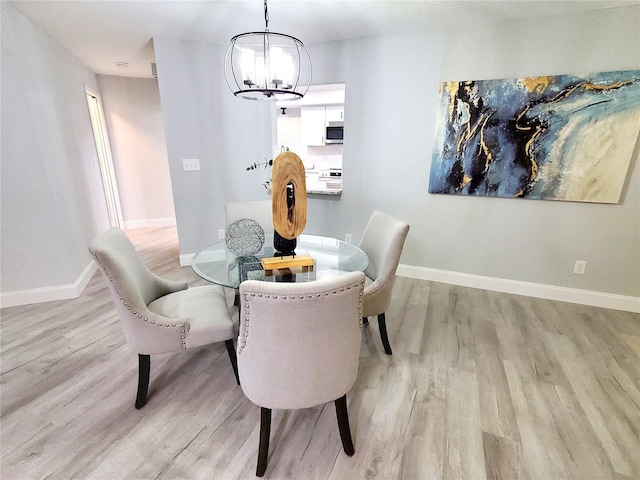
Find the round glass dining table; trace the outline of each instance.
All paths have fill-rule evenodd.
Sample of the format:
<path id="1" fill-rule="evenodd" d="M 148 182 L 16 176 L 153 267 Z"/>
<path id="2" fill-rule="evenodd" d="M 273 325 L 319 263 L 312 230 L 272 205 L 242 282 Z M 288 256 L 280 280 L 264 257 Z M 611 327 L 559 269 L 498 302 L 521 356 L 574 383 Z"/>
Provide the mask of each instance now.
<path id="1" fill-rule="evenodd" d="M 266 236 L 266 242 L 258 252 L 250 255 L 236 255 L 230 251 L 224 239 L 203 249 L 192 258 L 191 265 L 196 274 L 207 281 L 223 286 L 237 289 L 242 282 L 248 279 L 281 282 L 307 282 L 329 276 L 333 276 L 348 272 L 363 271 L 367 268 L 369 260 L 365 252 L 355 245 L 330 237 L 302 234 L 297 238 L 296 255 L 309 255 L 313 260 L 313 266 L 285 268 L 265 271 L 261 263 L 262 258 L 274 257 L 276 252 L 273 246 L 273 234 Z"/>

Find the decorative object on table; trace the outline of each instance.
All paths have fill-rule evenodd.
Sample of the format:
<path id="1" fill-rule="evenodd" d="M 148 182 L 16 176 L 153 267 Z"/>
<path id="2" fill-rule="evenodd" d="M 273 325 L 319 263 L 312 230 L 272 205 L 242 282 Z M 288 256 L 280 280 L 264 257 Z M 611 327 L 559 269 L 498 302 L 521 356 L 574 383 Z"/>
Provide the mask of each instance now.
<path id="1" fill-rule="evenodd" d="M 616 72 L 605 72 L 579 76 L 565 75 L 496 80 L 445 82 L 440 85 L 440 99 L 429 184 L 429 193 L 438 193 L 606 203 L 618 203 L 620 198 L 640 129 L 640 70 Z"/>
<path id="2" fill-rule="evenodd" d="M 251 219 L 244 218 L 236 221 L 229 225 L 226 231 L 225 241 L 228 248 L 233 254 L 237 256 L 252 255 L 258 253 L 264 244 L 265 240 L 264 232 L 261 226 L 255 221 Z"/>
<path id="3" fill-rule="evenodd" d="M 272 214 L 274 229 L 274 247 L 278 255 L 290 255 L 294 253 L 297 236 L 301 234 L 306 225 L 307 211 L 306 175 L 304 165 L 298 155 L 289 151 L 285 151 L 276 157 L 273 164 L 272 181 Z"/>
<path id="4" fill-rule="evenodd" d="M 276 255 L 284 256 L 291 255 L 295 255 L 295 249 L 297 245 L 297 238 L 289 239 L 284 238 L 274 229 L 274 248 L 276 252 Z"/>
<path id="5" fill-rule="evenodd" d="M 266 158 L 264 162 L 255 162 L 247 167 L 246 168 L 247 171 L 252 170 L 256 170 L 260 167 L 263 167 L 264 169 L 271 168 L 273 164 L 273 159 L 269 159 L 268 161 Z M 262 184 L 267 191 L 270 188 L 271 184 L 271 178 L 269 178 Z"/>
<path id="6" fill-rule="evenodd" d="M 235 258 L 229 265 L 229 278 L 234 280 L 239 284 L 248 279 L 260 280 L 264 279 L 265 273 L 264 273 L 262 264 L 260 259 L 252 255 L 243 255 Z"/>
<path id="7" fill-rule="evenodd" d="M 298 255 L 270 257 L 262 258 L 260 262 L 264 270 L 266 275 L 271 275 L 274 270 L 285 269 L 289 269 L 301 266 L 303 271 L 309 271 L 309 269 L 313 269 L 314 261 L 310 255 L 305 254 L 303 255 Z"/>
<path id="8" fill-rule="evenodd" d="M 264 162 L 254 162 L 245 168 L 247 171 L 260 169 L 258 168 L 262 167 L 265 169 L 272 168 L 274 160 L 270 158 L 268 161 L 265 157 Z M 265 189 L 269 190 L 271 186 L 271 176 L 263 184 Z M 289 147 L 281 146 L 280 154 L 286 151 L 289 151 Z"/>
<path id="9" fill-rule="evenodd" d="M 302 42 L 298 39 L 289 35 L 270 32 L 268 26 L 269 21 L 267 0 L 264 0 L 265 31 L 239 34 L 232 38 L 225 57 L 225 77 L 228 85 L 235 96 L 252 100 L 280 101 L 301 99 L 307 92 L 311 81 L 311 61 L 309 55 Z"/>

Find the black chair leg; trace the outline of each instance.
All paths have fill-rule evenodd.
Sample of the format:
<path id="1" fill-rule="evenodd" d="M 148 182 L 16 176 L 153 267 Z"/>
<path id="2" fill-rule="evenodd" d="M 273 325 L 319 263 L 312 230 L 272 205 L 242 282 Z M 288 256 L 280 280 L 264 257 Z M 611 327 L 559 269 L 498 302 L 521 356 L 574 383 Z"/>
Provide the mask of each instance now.
<path id="1" fill-rule="evenodd" d="M 239 324 L 240 324 L 241 318 L 241 307 L 239 289 L 235 289 L 234 302 L 234 306 L 236 306 L 237 307 Z"/>
<path id="2" fill-rule="evenodd" d="M 261 477 L 264 475 L 267 466 L 271 423 L 271 409 L 261 407 L 260 439 L 257 465 L 256 476 Z"/>
<path id="3" fill-rule="evenodd" d="M 392 353 L 388 338 L 386 326 L 385 313 L 383 313 L 378 315 L 378 321 L 381 338 L 383 344 L 384 350 L 386 354 L 391 355 Z"/>
<path id="4" fill-rule="evenodd" d="M 335 406 L 339 430 L 344 451 L 348 456 L 352 456 L 355 452 L 351 435 L 348 416 L 346 398 L 346 394 L 334 401 Z"/>
<path id="5" fill-rule="evenodd" d="M 139 354 L 139 373 L 137 397 L 136 399 L 135 406 L 136 409 L 140 409 L 146 404 L 150 374 L 150 355 Z"/>
<path id="6" fill-rule="evenodd" d="M 369 322 L 369 321 L 368 317 L 363 317 L 362 320 L 363 325 L 367 325 Z"/>
<path id="7" fill-rule="evenodd" d="M 225 343 L 232 366 L 238 385 L 240 385 L 237 362 L 237 358 L 235 349 L 233 341 L 230 339 L 225 341 Z"/>

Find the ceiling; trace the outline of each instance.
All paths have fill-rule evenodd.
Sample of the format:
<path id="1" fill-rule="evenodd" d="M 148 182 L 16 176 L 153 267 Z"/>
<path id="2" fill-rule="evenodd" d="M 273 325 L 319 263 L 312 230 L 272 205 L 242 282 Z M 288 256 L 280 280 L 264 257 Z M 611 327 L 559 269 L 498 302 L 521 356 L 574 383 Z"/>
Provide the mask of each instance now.
<path id="1" fill-rule="evenodd" d="M 97 74 L 151 78 L 151 63 L 155 61 L 152 40 L 154 36 L 222 45 L 226 45 L 232 36 L 249 31 L 264 31 L 263 1 L 258 0 L 181 0 L 94 0 L 90 1 L 14 0 L 17 7 Z M 268 6 L 270 31 L 296 36 L 306 44 L 366 37 L 385 34 L 402 33 L 496 23 L 507 20 L 559 15 L 636 4 L 640 4 L 640 0 L 628 1 L 527 0 L 523 1 L 390 0 L 270 0 Z M 117 62 L 128 62 L 127 68 L 118 67 Z"/>

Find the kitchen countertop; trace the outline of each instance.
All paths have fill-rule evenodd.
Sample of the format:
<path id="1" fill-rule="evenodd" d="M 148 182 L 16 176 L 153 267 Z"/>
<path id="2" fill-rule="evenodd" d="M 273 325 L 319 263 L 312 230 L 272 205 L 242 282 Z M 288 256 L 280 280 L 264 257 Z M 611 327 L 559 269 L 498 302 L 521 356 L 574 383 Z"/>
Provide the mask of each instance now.
<path id="1" fill-rule="evenodd" d="M 342 189 L 332 189 L 314 190 L 307 188 L 307 194 L 331 195 L 341 195 L 342 191 Z"/>
<path id="2" fill-rule="evenodd" d="M 307 170 L 306 173 L 307 194 L 330 195 L 340 195 L 342 192 L 341 183 L 341 179 L 321 179 L 318 177 L 319 171 Z M 326 184 L 330 182 L 335 185 L 340 181 L 340 188 L 329 188 Z"/>

